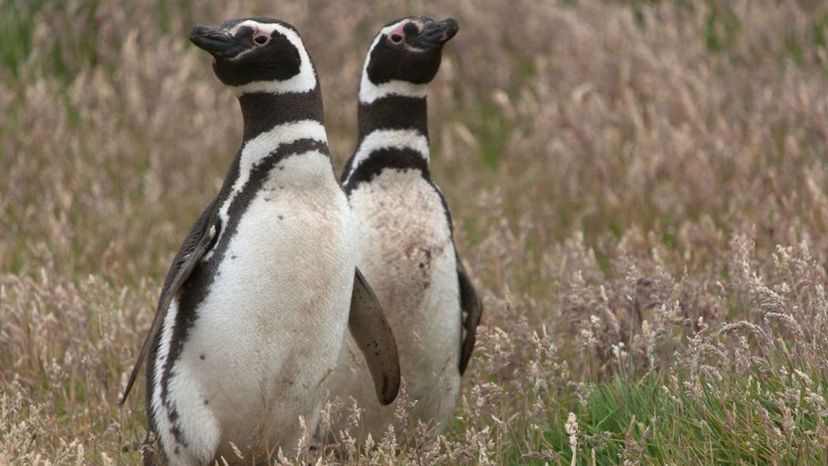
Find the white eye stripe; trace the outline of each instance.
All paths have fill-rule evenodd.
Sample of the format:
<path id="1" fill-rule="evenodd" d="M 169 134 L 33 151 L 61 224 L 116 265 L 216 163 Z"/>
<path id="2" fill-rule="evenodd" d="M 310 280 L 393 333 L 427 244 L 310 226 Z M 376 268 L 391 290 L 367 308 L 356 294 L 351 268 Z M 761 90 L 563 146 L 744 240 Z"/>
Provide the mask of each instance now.
<path id="1" fill-rule="evenodd" d="M 386 36 L 403 24 L 411 21 L 411 19 L 407 18 L 385 27 L 376 35 L 369 48 L 363 68 L 360 85 L 359 96 L 359 101 L 363 103 L 369 104 L 380 98 L 391 95 L 396 95 L 416 97 L 425 97 L 427 94 L 427 84 L 414 84 L 409 82 L 398 80 L 393 80 L 379 85 L 371 82 L 368 76 L 367 69 L 371 54 L 382 38 Z M 418 52 L 420 51 L 413 49 L 406 45 L 406 49 Z"/>
<path id="2" fill-rule="evenodd" d="M 375 47 L 379 42 L 379 41 L 383 36 L 387 36 L 393 31 L 403 24 L 412 21 L 406 18 L 391 25 L 387 26 L 380 31 L 375 37 L 369 49 L 369 54 Z"/>
<path id="3" fill-rule="evenodd" d="M 296 32 L 292 29 L 278 23 L 262 23 L 252 20 L 246 20 L 237 24 L 230 29 L 229 32 L 234 35 L 235 35 L 241 27 L 249 27 L 255 31 L 270 35 L 275 31 L 277 31 L 286 36 L 290 39 L 291 35 L 295 37 L 301 44 L 301 40 Z"/>
<path id="4" fill-rule="evenodd" d="M 269 36 L 268 43 L 274 31 L 280 33 L 298 50 L 300 57 L 300 69 L 299 73 L 284 81 L 257 81 L 239 86 L 232 86 L 238 96 L 248 93 L 262 92 L 275 94 L 296 93 L 308 92 L 316 88 L 317 82 L 313 66 L 308 53 L 301 38 L 295 30 L 278 23 L 262 23 L 252 20 L 246 20 L 230 28 L 229 32 L 234 36 L 241 27 L 250 27 L 258 33 Z M 250 51 L 245 51 L 234 59 L 238 59 Z"/>

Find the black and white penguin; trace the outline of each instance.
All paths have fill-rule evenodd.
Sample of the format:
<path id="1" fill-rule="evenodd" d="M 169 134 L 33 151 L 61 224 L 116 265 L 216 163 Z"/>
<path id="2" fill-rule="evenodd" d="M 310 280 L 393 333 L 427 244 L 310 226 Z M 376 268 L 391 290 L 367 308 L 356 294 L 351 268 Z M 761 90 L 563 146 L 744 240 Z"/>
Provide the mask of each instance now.
<path id="1" fill-rule="evenodd" d="M 263 459 L 280 447 L 287 453 L 295 449 L 302 434 L 299 418 L 303 417 L 309 430 L 315 428 L 327 382 L 336 365 L 347 326 L 365 354 L 380 402 L 391 403 L 400 383 L 395 341 L 377 300 L 356 267 L 356 231 L 348 201 L 333 172 L 325 131 L 320 87 L 314 66 L 299 34 L 290 24 L 264 17 L 227 21 L 219 29 L 195 25 L 189 37 L 194 44 L 212 54 L 214 74 L 237 93 L 244 120 L 243 142 L 220 191 L 191 228 L 166 277 L 153 323 L 121 401 L 127 396 L 143 359 L 148 355 L 146 378 L 146 411 L 161 461 L 176 465 L 206 465 L 220 458 L 237 462 L 233 444 L 248 458 Z M 144 462 L 152 462 L 155 455 L 147 454 Z"/>
<path id="2" fill-rule="evenodd" d="M 368 51 L 360 82 L 358 112 L 358 144 L 343 173 L 342 181 L 358 223 L 359 265 L 383 305 L 398 345 L 403 382 L 409 401 L 416 402 L 410 412 L 409 426 L 422 422 L 439 432 L 450 423 L 459 393 L 461 378 L 471 357 L 482 306 L 455 248 L 451 216 L 445 199 L 430 175 L 426 96 L 427 87 L 439 70 L 443 46 L 459 31 L 454 19 L 438 21 L 428 17 L 411 17 L 389 23 L 376 35 Z M 354 398 L 363 409 L 361 429 L 352 433 L 359 439 L 371 434 L 375 440 L 394 422 L 396 403 L 385 407 L 376 402 L 366 377 L 367 371 L 352 340 L 346 339 L 346 344 L 331 386 L 331 395 L 343 399 Z M 334 428 L 334 433 L 347 428 L 344 422 Z"/>

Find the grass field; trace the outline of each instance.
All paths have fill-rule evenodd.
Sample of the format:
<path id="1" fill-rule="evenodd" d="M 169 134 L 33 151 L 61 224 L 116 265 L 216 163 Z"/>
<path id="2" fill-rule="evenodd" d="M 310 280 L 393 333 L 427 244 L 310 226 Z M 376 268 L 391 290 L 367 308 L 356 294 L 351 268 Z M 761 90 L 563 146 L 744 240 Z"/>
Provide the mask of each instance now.
<path id="1" fill-rule="evenodd" d="M 828 456 L 828 6 L 823 0 L 504 1 L 384 1 L 346 5 L 322 1 L 194 1 L 0 0 L 0 464 L 138 464 L 139 454 L 121 448 L 144 438 L 145 421 L 140 387 L 120 410 L 116 402 L 149 324 L 162 278 L 188 227 L 217 190 L 241 138 L 241 117 L 233 97 L 212 74 L 209 58 L 187 42 L 190 25 L 256 14 L 284 18 L 301 30 L 321 75 L 329 137 L 338 171 L 355 144 L 356 87 L 364 52 L 373 33 L 391 19 L 413 13 L 456 17 L 462 30 L 449 45 L 429 98 L 434 174 L 453 208 L 459 247 L 485 301 L 484 319 L 454 425 L 429 448 L 396 450 L 395 443 L 417 432 L 400 432 L 366 453 L 348 447 L 345 460 L 319 460 L 357 464 L 827 464 Z"/>

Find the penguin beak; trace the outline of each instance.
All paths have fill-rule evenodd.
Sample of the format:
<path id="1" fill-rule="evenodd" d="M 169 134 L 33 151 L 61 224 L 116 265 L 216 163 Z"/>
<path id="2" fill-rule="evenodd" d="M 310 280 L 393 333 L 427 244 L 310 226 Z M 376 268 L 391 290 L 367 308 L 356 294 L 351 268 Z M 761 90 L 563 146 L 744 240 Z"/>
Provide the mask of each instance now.
<path id="1" fill-rule="evenodd" d="M 412 42 L 412 45 L 422 48 L 429 48 L 440 47 L 454 37 L 459 30 L 459 26 L 456 20 L 452 18 L 448 18 L 438 21 L 425 16 L 422 20 L 424 25 L 423 29 Z"/>
<path id="2" fill-rule="evenodd" d="M 205 26 L 197 25 L 192 28 L 190 35 L 191 42 L 200 48 L 210 53 L 216 58 L 230 59 L 235 57 L 245 50 L 245 47 L 240 43 L 226 30 L 215 29 Z"/>

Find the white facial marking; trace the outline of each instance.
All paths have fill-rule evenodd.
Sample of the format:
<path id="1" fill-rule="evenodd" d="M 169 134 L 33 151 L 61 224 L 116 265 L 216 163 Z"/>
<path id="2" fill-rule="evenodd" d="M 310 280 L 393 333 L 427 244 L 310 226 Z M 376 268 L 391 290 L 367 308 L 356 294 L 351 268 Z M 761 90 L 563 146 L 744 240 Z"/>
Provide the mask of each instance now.
<path id="1" fill-rule="evenodd" d="M 360 84 L 359 97 L 360 102 L 369 104 L 380 98 L 390 95 L 396 95 L 416 97 L 425 97 L 427 93 L 427 84 L 415 84 L 410 82 L 399 80 L 392 80 L 386 83 L 378 84 L 371 82 L 368 76 L 367 69 L 370 58 L 373 51 L 383 37 L 386 37 L 398 30 L 402 31 L 405 25 L 412 20 L 405 19 L 384 28 L 376 35 L 368 51 L 364 65 Z"/>
<path id="2" fill-rule="evenodd" d="M 284 81 L 275 80 L 271 81 L 256 81 L 239 86 L 232 86 L 237 95 L 260 92 L 276 94 L 295 93 L 302 93 L 311 91 L 316 87 L 317 81 L 310 58 L 301 38 L 294 30 L 277 23 L 261 23 L 251 20 L 246 20 L 234 26 L 229 31 L 232 35 L 236 34 L 241 27 L 249 27 L 257 31 L 255 35 L 265 35 L 269 37 L 275 31 L 283 34 L 298 51 L 300 58 L 300 68 L 299 73 Z M 256 49 L 255 47 L 236 56 L 233 60 L 237 60 L 245 54 Z"/>
<path id="3" fill-rule="evenodd" d="M 372 132 L 367 135 L 360 144 L 355 154 L 351 168 L 345 181 L 346 184 L 351 176 L 362 163 L 375 151 L 388 148 L 401 149 L 411 149 L 417 151 L 428 163 L 429 151 L 428 141 L 424 135 L 416 130 L 394 130 L 380 129 Z"/>
<path id="4" fill-rule="evenodd" d="M 386 36 L 390 39 L 392 43 L 399 44 L 405 37 L 405 33 L 404 29 L 407 24 L 412 21 L 408 20 L 404 20 L 397 23 L 391 30 L 387 32 Z"/>
<path id="5" fill-rule="evenodd" d="M 270 130 L 262 133 L 247 142 L 242 149 L 240 160 L 239 175 L 234 183 L 230 194 L 220 208 L 219 213 L 222 225 L 226 225 L 229 218 L 228 211 L 230 206 L 249 179 L 251 171 L 258 163 L 283 144 L 289 144 L 300 139 L 312 139 L 322 142 L 328 142 L 324 126 L 316 120 L 303 120 L 298 122 L 287 123 L 276 126 Z M 214 254 L 212 249 L 202 260 L 207 260 Z M 218 242 L 225 231 L 224 228 L 219 235 Z"/>

